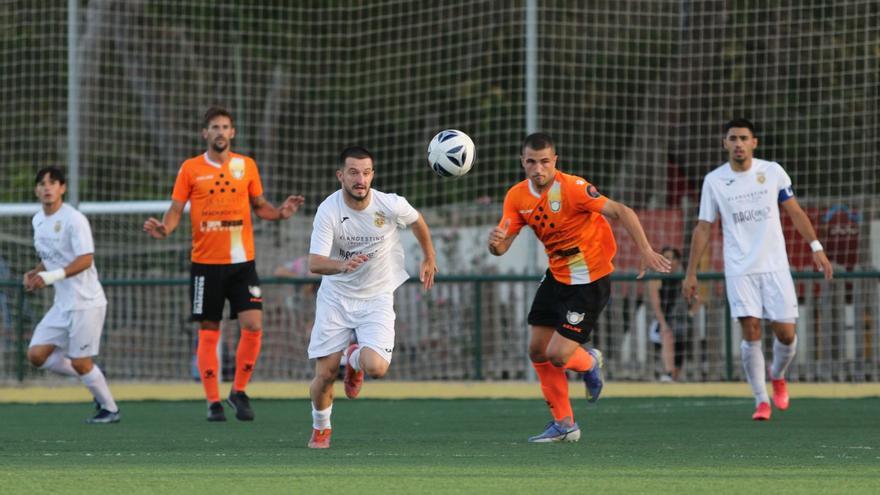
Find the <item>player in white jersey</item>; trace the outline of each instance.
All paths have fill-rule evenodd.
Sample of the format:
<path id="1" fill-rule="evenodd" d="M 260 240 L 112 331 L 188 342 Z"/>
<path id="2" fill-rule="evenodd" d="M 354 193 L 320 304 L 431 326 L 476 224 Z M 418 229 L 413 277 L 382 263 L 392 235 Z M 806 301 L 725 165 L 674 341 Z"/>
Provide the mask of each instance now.
<path id="1" fill-rule="evenodd" d="M 322 275 L 308 352 L 309 359 L 316 359 L 315 375 L 310 387 L 312 403 L 313 430 L 308 446 L 312 448 L 328 448 L 330 444 L 333 387 L 343 355 L 346 359 L 345 394 L 352 399 L 358 396 L 365 372 L 373 378 L 381 378 L 388 371 L 394 346 L 394 328 L 393 291 L 409 278 L 404 268 L 404 254 L 400 239 L 400 230 L 410 225 L 424 254 L 420 267 L 420 279 L 425 290 L 432 288 L 436 271 L 435 254 L 428 227 L 421 215 L 403 197 L 374 190 L 370 188 L 374 173 L 374 160 L 369 151 L 361 147 L 349 147 L 341 153 L 336 176 L 342 188 L 327 197 L 320 205 L 315 215 L 309 255 L 309 271 Z M 357 344 L 350 343 L 353 336 L 357 338 Z"/>
<path id="2" fill-rule="evenodd" d="M 24 274 L 23 285 L 27 291 L 39 290 L 53 284 L 55 291 L 53 305 L 35 329 L 26 356 L 34 366 L 68 376 L 78 376 L 94 397 L 98 412 L 86 422 L 95 424 L 120 422 L 120 413 L 101 370 L 93 361 L 93 357 L 98 355 L 107 302 L 93 262 L 94 244 L 89 223 L 84 215 L 72 207 L 63 203 L 63 195 L 66 191 L 66 182 L 63 172 L 55 167 L 46 167 L 37 172 L 35 192 L 42 204 L 42 209 L 33 216 L 34 246 L 41 261 L 35 268 Z"/>
<path id="3" fill-rule="evenodd" d="M 796 352 L 797 338 L 795 331 L 798 307 L 781 225 L 779 207 L 786 211 L 798 231 L 812 248 L 814 262 L 828 280 L 833 277 L 833 269 L 808 217 L 794 196 L 791 180 L 779 164 L 754 158 L 753 154 L 758 142 L 753 124 L 745 119 L 734 119 L 724 126 L 724 145 L 730 160 L 707 174 L 703 184 L 698 222 L 693 231 L 687 273 L 682 286 L 683 295 L 691 301 L 696 297 L 697 265 L 709 242 L 712 224 L 720 218 L 722 225 L 726 288 L 732 316 L 739 319 L 742 330 L 742 363 L 756 400 L 755 420 L 770 420 L 771 410 L 765 380 L 765 360 L 761 345 L 761 319 L 768 320 L 774 333 L 773 358 L 769 371 L 774 392 L 773 401 L 778 410 L 786 410 L 790 404 L 784 375 Z"/>

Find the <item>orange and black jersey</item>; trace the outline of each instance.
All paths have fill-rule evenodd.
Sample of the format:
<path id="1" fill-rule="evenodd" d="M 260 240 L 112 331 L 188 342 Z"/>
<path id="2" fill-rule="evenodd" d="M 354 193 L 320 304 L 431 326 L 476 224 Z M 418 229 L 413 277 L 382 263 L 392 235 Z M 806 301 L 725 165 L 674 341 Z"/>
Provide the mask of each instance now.
<path id="1" fill-rule="evenodd" d="M 538 194 L 528 179 L 513 186 L 506 195 L 500 227 L 508 218 L 510 222 L 508 236 L 516 235 L 524 226 L 530 226 L 544 246 L 549 259 L 549 268 L 554 278 L 559 282 L 570 285 L 586 284 L 610 274 L 613 270 L 612 259 L 616 252 L 616 244 L 610 225 L 600 212 L 608 200 L 598 192 L 594 186 L 582 178 L 557 171 L 552 184 L 543 194 Z"/>
<path id="2" fill-rule="evenodd" d="M 256 163 L 251 158 L 231 152 L 227 163 L 219 164 L 209 160 L 206 153 L 185 161 L 179 171 L 171 198 L 184 203 L 189 200 L 192 231 L 192 262 L 206 264 L 227 264 L 254 261 L 254 246 L 251 207 L 251 199 L 264 194 Z"/>

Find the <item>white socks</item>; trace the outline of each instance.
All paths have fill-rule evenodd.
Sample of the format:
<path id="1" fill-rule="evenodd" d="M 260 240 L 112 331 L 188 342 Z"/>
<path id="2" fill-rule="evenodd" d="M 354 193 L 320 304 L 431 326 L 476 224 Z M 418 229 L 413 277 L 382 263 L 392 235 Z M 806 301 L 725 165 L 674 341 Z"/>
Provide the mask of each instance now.
<path id="1" fill-rule="evenodd" d="M 769 402 L 765 380 L 766 368 L 761 341 L 747 341 L 743 340 L 741 343 L 741 357 L 745 373 L 754 395 L 756 399 L 756 405 L 762 402 Z"/>
<path id="2" fill-rule="evenodd" d="M 43 369 L 67 376 L 79 376 L 78 374 L 72 366 L 70 359 L 66 357 L 65 352 L 59 348 L 56 348 L 49 356 L 40 368 Z"/>
<path id="3" fill-rule="evenodd" d="M 332 404 L 327 408 L 323 410 L 316 410 L 313 402 L 312 405 L 313 428 L 320 431 L 326 429 L 331 428 L 331 423 L 330 419 L 332 411 Z"/>
<path id="4" fill-rule="evenodd" d="M 797 339 L 796 334 L 791 344 L 787 345 L 781 343 L 778 339 L 774 338 L 773 349 L 773 358 L 770 371 L 770 379 L 779 379 L 785 377 L 785 373 L 796 355 Z"/>
<path id="5" fill-rule="evenodd" d="M 80 376 L 81 381 L 85 385 L 100 404 L 102 408 L 112 412 L 118 412 L 118 407 L 115 402 L 110 391 L 105 378 L 99 367 L 93 364 L 92 371 Z"/>
<path id="6" fill-rule="evenodd" d="M 346 365 L 352 367 L 354 370 L 359 371 L 361 370 L 360 361 L 360 356 L 362 347 L 358 346 L 358 348 L 353 351 L 349 356 Z"/>

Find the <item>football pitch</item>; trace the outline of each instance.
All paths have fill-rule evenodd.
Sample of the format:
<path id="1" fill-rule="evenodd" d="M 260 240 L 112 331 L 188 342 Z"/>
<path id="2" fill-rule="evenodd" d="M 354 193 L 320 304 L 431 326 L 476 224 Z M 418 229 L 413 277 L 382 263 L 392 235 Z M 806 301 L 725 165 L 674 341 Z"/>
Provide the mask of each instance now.
<path id="1" fill-rule="evenodd" d="M 880 477 L 880 398 L 794 399 L 788 412 L 775 411 L 771 422 L 751 422 L 752 399 L 718 397 L 656 398 L 608 398 L 589 408 L 582 399 L 574 402 L 583 433 L 580 443 L 527 444 L 526 437 L 540 432 L 549 415 L 542 401 L 515 399 L 391 399 L 337 400 L 334 407 L 332 449 L 320 451 L 305 448 L 310 431 L 310 403 L 306 400 L 254 400 L 257 421 L 242 424 L 231 417 L 228 423 L 206 423 L 203 401 L 142 401 L 123 404 L 123 422 L 113 425 L 85 425 L 82 420 L 92 412 L 88 404 L 0 404 L 0 484 L 2 493 L 42 493 L 59 490 L 64 493 L 343 493 L 347 494 L 480 493 L 775 493 L 879 493 Z"/>

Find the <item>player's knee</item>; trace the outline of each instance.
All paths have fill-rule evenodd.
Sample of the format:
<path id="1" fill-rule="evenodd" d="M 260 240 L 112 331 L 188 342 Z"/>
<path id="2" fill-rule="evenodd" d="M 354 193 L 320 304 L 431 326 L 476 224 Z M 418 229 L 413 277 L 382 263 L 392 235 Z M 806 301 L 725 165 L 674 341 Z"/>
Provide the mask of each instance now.
<path id="1" fill-rule="evenodd" d="M 335 367 L 336 368 L 322 368 L 316 370 L 314 380 L 318 383 L 326 385 L 327 383 L 332 384 L 335 380 L 338 374 L 339 368 Z"/>
<path id="2" fill-rule="evenodd" d="M 385 376 L 389 367 L 386 363 L 384 366 L 380 364 L 381 365 L 374 365 L 369 367 L 365 367 L 363 370 L 368 376 L 374 379 L 378 379 Z"/>
<path id="3" fill-rule="evenodd" d="M 534 349 L 530 347 L 528 352 L 530 361 L 538 363 L 547 361 L 548 357 L 545 349 Z"/>
<path id="4" fill-rule="evenodd" d="M 71 364 L 75 371 L 80 375 L 84 375 L 90 372 L 93 367 L 93 363 L 91 358 L 83 358 L 81 359 L 75 359 L 71 360 Z"/>
<path id="5" fill-rule="evenodd" d="M 48 357 L 48 354 L 39 351 L 33 348 L 29 348 L 27 354 L 27 359 L 32 365 L 36 367 L 40 367 L 44 364 Z"/>

